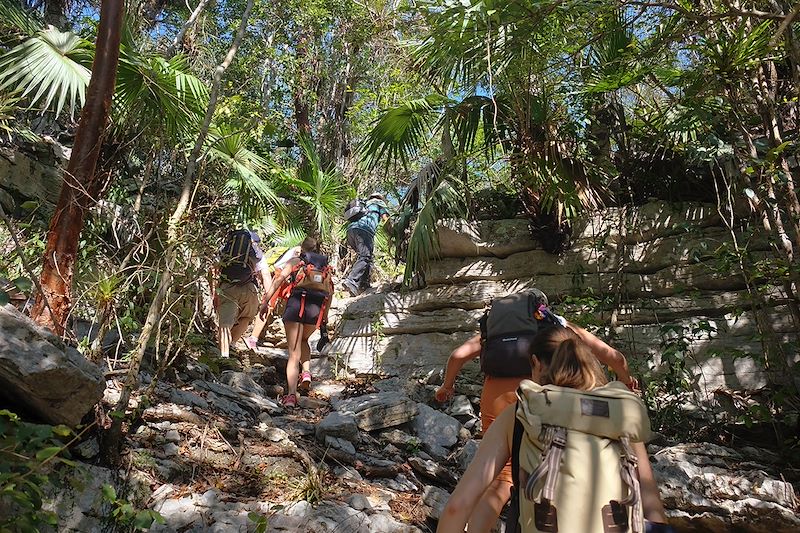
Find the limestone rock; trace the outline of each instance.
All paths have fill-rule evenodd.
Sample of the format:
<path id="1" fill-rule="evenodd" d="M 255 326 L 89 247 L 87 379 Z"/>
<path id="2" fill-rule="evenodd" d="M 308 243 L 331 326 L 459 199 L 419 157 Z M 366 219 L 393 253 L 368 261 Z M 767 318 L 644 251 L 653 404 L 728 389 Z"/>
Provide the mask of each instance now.
<path id="1" fill-rule="evenodd" d="M 76 426 L 87 412 L 102 398 L 105 385 L 104 376 L 99 368 L 85 359 L 76 349 L 64 346 L 58 338 L 26 318 L 10 305 L 0 307 L 0 396 L 10 405 L 35 414 L 50 423 Z"/>
<path id="2" fill-rule="evenodd" d="M 431 510 L 430 516 L 436 520 L 440 519 L 445 506 L 450 496 L 450 493 L 443 489 L 433 486 L 426 486 L 423 495 L 423 501 Z"/>
<path id="3" fill-rule="evenodd" d="M 358 427 L 363 431 L 370 431 L 400 425 L 412 419 L 417 414 L 417 406 L 405 394 L 398 392 L 384 392 L 371 394 L 333 402 L 336 410 L 343 413 L 348 412 L 354 414 Z"/>
<path id="4" fill-rule="evenodd" d="M 423 443 L 448 448 L 455 444 L 458 440 L 459 432 L 462 426 L 460 422 L 452 417 L 425 404 L 417 403 L 418 413 L 411 423 L 411 428 Z"/>
<path id="5" fill-rule="evenodd" d="M 470 438 L 458 452 L 456 458 L 462 471 L 465 471 L 474 458 L 479 448 L 479 443 Z"/>
<path id="6" fill-rule="evenodd" d="M 335 411 L 328 414 L 316 427 L 316 438 L 324 442 L 327 436 L 342 438 L 352 442 L 358 441 L 359 437 L 359 429 L 357 424 L 356 417 L 353 413 Z"/>
<path id="7" fill-rule="evenodd" d="M 504 257 L 520 251 L 531 250 L 538 247 L 538 243 L 532 238 L 529 228 L 529 221 L 522 219 L 508 219 L 504 220 L 488 220 L 476 221 L 450 220 L 442 221 L 437 229 L 441 257 L 466 257 L 487 256 Z"/>
<path id="8" fill-rule="evenodd" d="M 756 533 L 770 533 L 800 530 L 800 516 L 797 512 L 795 494 L 791 484 L 769 476 L 762 470 L 748 462 L 744 466 L 745 458 L 737 451 L 707 443 L 699 444 L 684 444 L 660 450 L 654 457 L 653 469 L 671 522 L 683 530 L 704 531 L 719 533 L 733 530 Z"/>
<path id="9" fill-rule="evenodd" d="M 410 457 L 408 461 L 414 471 L 430 479 L 443 484 L 455 485 L 457 481 L 456 477 L 448 470 L 432 460 L 428 460 L 417 457 Z"/>

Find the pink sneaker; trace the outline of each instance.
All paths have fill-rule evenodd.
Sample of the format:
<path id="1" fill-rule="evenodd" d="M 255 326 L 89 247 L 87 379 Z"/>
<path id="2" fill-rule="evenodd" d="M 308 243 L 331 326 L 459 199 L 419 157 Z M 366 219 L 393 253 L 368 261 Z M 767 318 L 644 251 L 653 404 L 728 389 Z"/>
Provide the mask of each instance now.
<path id="1" fill-rule="evenodd" d="M 258 340 L 257 338 L 252 336 L 249 336 L 244 339 L 244 341 L 247 347 L 251 350 L 256 351 L 257 349 Z"/>
<path id="2" fill-rule="evenodd" d="M 299 380 L 298 389 L 303 391 L 307 391 L 311 388 L 312 377 L 311 372 L 305 371 L 301 373 L 300 382 Z"/>
<path id="3" fill-rule="evenodd" d="M 294 409 L 297 405 L 297 396 L 294 394 L 288 394 L 282 397 L 281 402 L 283 406 L 288 409 Z"/>

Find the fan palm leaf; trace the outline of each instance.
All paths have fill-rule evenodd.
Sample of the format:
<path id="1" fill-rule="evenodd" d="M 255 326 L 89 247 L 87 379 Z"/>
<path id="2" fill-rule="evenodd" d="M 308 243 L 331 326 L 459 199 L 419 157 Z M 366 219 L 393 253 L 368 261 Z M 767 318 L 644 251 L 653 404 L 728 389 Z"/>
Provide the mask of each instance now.
<path id="1" fill-rule="evenodd" d="M 268 161 L 249 147 L 253 140 L 248 132 L 237 130 L 229 125 L 222 124 L 214 127 L 209 133 L 207 144 L 207 152 L 210 160 L 222 171 L 224 178 L 222 188 L 223 192 L 236 198 L 239 209 L 237 216 L 242 219 L 257 220 L 274 211 L 284 213 L 283 203 L 276 192 L 270 179 L 273 173 L 272 167 Z"/>
<path id="2" fill-rule="evenodd" d="M 20 96 L 29 100 L 29 109 L 38 106 L 43 110 L 52 108 L 59 115 L 65 107 L 72 116 L 77 108 L 83 104 L 89 80 L 93 49 L 91 43 L 70 32 L 63 32 L 51 27 L 41 31 L 13 48 L 0 57 L 0 91 L 18 91 Z"/>
<path id="3" fill-rule="evenodd" d="M 124 129 L 129 121 L 135 122 L 137 128 L 155 127 L 163 130 L 170 138 L 177 139 L 188 135 L 196 130 L 205 110 L 208 98 L 208 90 L 203 82 L 188 72 L 188 66 L 183 56 L 176 56 L 168 60 L 158 56 L 142 54 L 128 47 L 123 47 L 120 56 L 114 100 L 114 109 L 117 124 Z"/>
<path id="4" fill-rule="evenodd" d="M 394 164 L 401 164 L 406 168 L 432 134 L 434 119 L 438 119 L 443 108 L 450 100 L 437 94 L 433 94 L 422 98 L 408 101 L 383 113 L 367 136 L 361 148 L 362 157 L 369 168 L 374 168 L 383 162 L 387 168 Z"/>

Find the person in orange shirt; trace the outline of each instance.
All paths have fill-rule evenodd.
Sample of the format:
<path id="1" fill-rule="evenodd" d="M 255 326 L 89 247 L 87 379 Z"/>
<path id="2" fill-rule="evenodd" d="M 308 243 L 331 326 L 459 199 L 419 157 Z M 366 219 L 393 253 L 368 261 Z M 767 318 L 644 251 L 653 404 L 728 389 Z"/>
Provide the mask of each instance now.
<path id="1" fill-rule="evenodd" d="M 627 361 L 622 353 L 614 349 L 593 334 L 553 313 L 546 309 L 547 301 L 546 295 L 537 289 L 528 290 L 539 303 L 539 307 L 548 315 L 548 319 L 574 331 L 591 350 L 595 357 L 614 371 L 618 380 L 626 384 L 631 390 L 638 389 L 638 382 L 629 373 Z M 502 411 L 516 401 L 516 390 L 523 379 L 531 379 L 530 369 L 525 356 L 522 367 L 526 369 L 518 375 L 501 377 L 485 373 L 484 382 L 480 402 L 481 427 L 484 434 Z M 512 483 L 511 465 L 509 461 L 486 490 L 472 513 L 469 520 L 471 531 L 489 531 L 495 524 L 503 507 L 510 497 Z M 444 402 L 452 398 L 456 377 L 466 363 L 478 357 L 491 358 L 493 353 L 484 353 L 485 340 L 482 334 L 478 334 L 468 340 L 452 352 L 447 361 L 443 383 L 435 392 L 435 401 Z M 521 343 L 524 336 L 520 336 Z"/>

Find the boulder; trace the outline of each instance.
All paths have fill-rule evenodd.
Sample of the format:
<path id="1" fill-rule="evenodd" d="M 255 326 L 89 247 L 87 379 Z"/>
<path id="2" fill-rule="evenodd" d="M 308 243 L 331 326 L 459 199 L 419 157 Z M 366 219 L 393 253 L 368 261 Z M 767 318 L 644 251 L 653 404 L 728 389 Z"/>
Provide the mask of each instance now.
<path id="1" fill-rule="evenodd" d="M 749 533 L 770 533 L 796 531 L 800 530 L 800 516 L 797 512 L 797 501 L 792 485 L 766 473 L 767 468 L 755 464 L 741 453 L 735 450 L 707 443 L 697 444 L 683 444 L 661 450 L 653 456 L 653 468 L 670 521 L 682 531 L 697 531 L 720 533 L 734 530 Z"/>
<path id="2" fill-rule="evenodd" d="M 11 306 L 0 307 L 0 397 L 14 407 L 29 412 L 49 423 L 76 426 L 87 412 L 102 398 L 105 385 L 104 375 L 98 367 L 87 360 L 74 348 L 64 346 L 58 337 L 38 326 Z"/>
<path id="3" fill-rule="evenodd" d="M 357 442 L 359 438 L 359 429 L 357 424 L 355 415 L 351 413 L 344 413 L 335 411 L 328 414 L 316 427 L 316 438 L 324 443 L 326 437 L 337 437 L 345 439 L 351 442 Z"/>
<path id="4" fill-rule="evenodd" d="M 422 442 L 429 445 L 448 448 L 454 445 L 458 440 L 459 432 L 462 426 L 460 422 L 454 418 L 423 403 L 417 403 L 418 413 L 411 423 L 411 428 Z"/>
<path id="5" fill-rule="evenodd" d="M 369 431 L 396 426 L 408 422 L 417 414 L 417 405 L 404 394 L 399 392 L 382 392 L 364 395 L 334 402 L 334 408 L 341 413 L 352 413 L 355 417 L 358 427 L 363 431 Z"/>
<path id="6" fill-rule="evenodd" d="M 450 493 L 443 489 L 433 486 L 426 486 L 423 495 L 423 501 L 431 510 L 429 516 L 435 520 L 439 520 L 446 504 L 450 496 Z"/>

